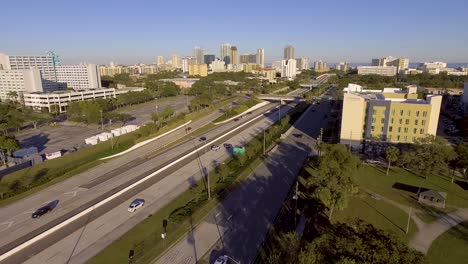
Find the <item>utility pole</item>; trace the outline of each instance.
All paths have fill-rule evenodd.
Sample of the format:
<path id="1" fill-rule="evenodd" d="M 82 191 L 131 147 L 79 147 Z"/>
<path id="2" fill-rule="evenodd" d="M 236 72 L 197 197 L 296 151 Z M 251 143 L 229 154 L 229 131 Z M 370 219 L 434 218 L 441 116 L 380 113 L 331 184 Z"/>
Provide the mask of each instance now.
<path id="1" fill-rule="evenodd" d="M 266 138 L 265 134 L 266 136 L 265 130 L 263 127 L 263 154 L 264 156 L 266 152 L 265 147 L 266 149 Z"/>
<path id="2" fill-rule="evenodd" d="M 406 229 L 406 233 L 407 235 L 409 231 L 410 219 L 411 215 L 412 207 L 410 207 L 408 215 L 408 220 Z"/>
<path id="3" fill-rule="evenodd" d="M 298 194 L 298 181 L 296 181 L 295 196 L 294 194 L 293 198 L 295 201 L 295 205 L 294 218 L 295 228 L 297 228 L 297 210 Z"/>
<path id="4" fill-rule="evenodd" d="M 211 199 L 211 192 L 210 181 L 210 177 L 208 172 L 206 168 L 205 167 L 205 171 L 204 172 L 207 178 L 208 190 L 208 201 L 212 200 Z"/>
<path id="5" fill-rule="evenodd" d="M 282 104 L 281 98 L 279 102 L 278 113 L 278 121 L 282 120 L 281 119 L 281 109 L 280 111 L 281 107 L 281 102 Z"/>
<path id="6" fill-rule="evenodd" d="M 103 112 L 104 111 L 100 110 L 101 122 L 101 130 L 104 130 L 103 121 Z"/>
<path id="7" fill-rule="evenodd" d="M 317 140 L 318 142 L 318 153 L 320 157 L 321 155 L 321 146 L 323 135 L 323 128 L 320 128 L 320 134 Z"/>

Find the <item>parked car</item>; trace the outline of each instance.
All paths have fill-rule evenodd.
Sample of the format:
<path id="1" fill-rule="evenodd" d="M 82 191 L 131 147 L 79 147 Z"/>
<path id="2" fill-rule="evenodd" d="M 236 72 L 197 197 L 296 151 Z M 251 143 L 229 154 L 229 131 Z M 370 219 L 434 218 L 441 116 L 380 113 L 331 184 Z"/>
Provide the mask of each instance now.
<path id="1" fill-rule="evenodd" d="M 135 199 L 129 206 L 128 209 L 129 212 L 133 212 L 137 210 L 137 209 L 141 207 L 145 204 L 145 200 L 140 198 Z"/>
<path id="2" fill-rule="evenodd" d="M 226 255 L 224 255 L 219 257 L 215 260 L 214 264 L 227 264 L 228 258 Z"/>
<path id="3" fill-rule="evenodd" d="M 211 148 L 211 150 L 216 151 L 220 149 L 221 148 L 217 145 L 212 145 Z"/>
<path id="4" fill-rule="evenodd" d="M 59 201 L 60 200 L 55 200 L 53 201 L 42 207 L 41 207 L 35 211 L 32 215 L 32 218 L 39 218 L 45 214 L 50 212 L 58 205 Z"/>

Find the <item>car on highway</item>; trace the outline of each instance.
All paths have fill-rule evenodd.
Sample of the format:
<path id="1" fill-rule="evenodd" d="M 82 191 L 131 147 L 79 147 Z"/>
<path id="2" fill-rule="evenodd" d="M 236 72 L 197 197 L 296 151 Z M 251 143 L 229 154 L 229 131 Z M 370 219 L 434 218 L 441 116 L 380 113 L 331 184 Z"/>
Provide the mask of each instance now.
<path id="1" fill-rule="evenodd" d="M 239 121 L 239 118 L 235 118 L 234 121 Z"/>
<path id="2" fill-rule="evenodd" d="M 252 114 L 252 112 L 248 112 L 245 114 Z"/>
<path id="3" fill-rule="evenodd" d="M 145 204 L 145 200 L 140 198 L 135 199 L 129 206 L 128 209 L 129 212 L 133 212 L 137 210 L 137 209 L 141 207 Z"/>
<path id="4" fill-rule="evenodd" d="M 211 148 L 211 150 L 216 151 L 220 149 L 221 148 L 217 145 L 212 145 Z"/>
<path id="5" fill-rule="evenodd" d="M 199 141 L 202 142 L 202 141 L 206 141 L 207 138 L 204 136 L 203 136 L 199 138 Z"/>
<path id="6" fill-rule="evenodd" d="M 224 255 L 219 257 L 215 260 L 214 264 L 227 264 L 228 258 L 226 255 Z"/>
<path id="7" fill-rule="evenodd" d="M 224 148 L 229 149 L 233 148 L 232 147 L 232 144 L 229 143 L 225 143 L 223 144 Z"/>
<path id="8" fill-rule="evenodd" d="M 32 218 L 39 218 L 45 214 L 50 212 L 58 205 L 59 201 L 60 200 L 55 200 L 51 202 L 44 206 L 39 208 L 32 214 Z"/>
<path id="9" fill-rule="evenodd" d="M 244 115 L 241 116 L 242 119 L 247 117 Z"/>

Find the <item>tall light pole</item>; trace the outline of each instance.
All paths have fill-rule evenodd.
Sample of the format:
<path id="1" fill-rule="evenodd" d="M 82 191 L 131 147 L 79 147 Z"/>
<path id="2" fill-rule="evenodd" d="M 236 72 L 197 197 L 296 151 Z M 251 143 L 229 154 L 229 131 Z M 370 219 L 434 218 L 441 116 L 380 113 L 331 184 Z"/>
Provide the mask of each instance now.
<path id="1" fill-rule="evenodd" d="M 103 121 L 103 112 L 101 108 L 100 112 L 101 120 L 101 130 L 104 130 Z"/>
<path id="2" fill-rule="evenodd" d="M 266 139 L 265 132 L 265 128 L 263 128 L 263 155 L 265 155 Z"/>

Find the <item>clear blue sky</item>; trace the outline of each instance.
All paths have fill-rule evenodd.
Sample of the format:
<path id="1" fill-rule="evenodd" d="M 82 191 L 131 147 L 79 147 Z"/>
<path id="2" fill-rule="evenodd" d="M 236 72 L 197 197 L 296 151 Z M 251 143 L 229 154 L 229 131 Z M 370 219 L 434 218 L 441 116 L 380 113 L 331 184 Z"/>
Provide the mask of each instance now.
<path id="1" fill-rule="evenodd" d="M 370 62 L 371 58 L 390 55 L 408 57 L 413 62 L 429 60 L 439 60 L 451 62 L 468 62 L 468 1 L 464 0 L 337 0 L 333 1 L 297 0 L 278 1 L 274 0 L 193 0 L 110 1 L 106 0 L 46 0 L 12 1 L 4 0 L 1 5 L 0 52 L 12 54 L 41 54 L 48 50 L 54 50 L 60 55 L 64 64 L 82 62 L 107 63 L 112 60 L 121 63 L 154 62 L 157 55 L 168 56 L 172 54 L 191 55 L 194 46 L 201 46 L 209 53 L 219 54 L 219 43 L 228 42 L 238 47 L 240 53 L 255 52 L 256 48 L 265 48 L 266 62 L 281 59 L 284 45 L 291 44 L 296 47 L 296 56 L 309 56 L 311 60 L 322 59 L 327 61 Z"/>

